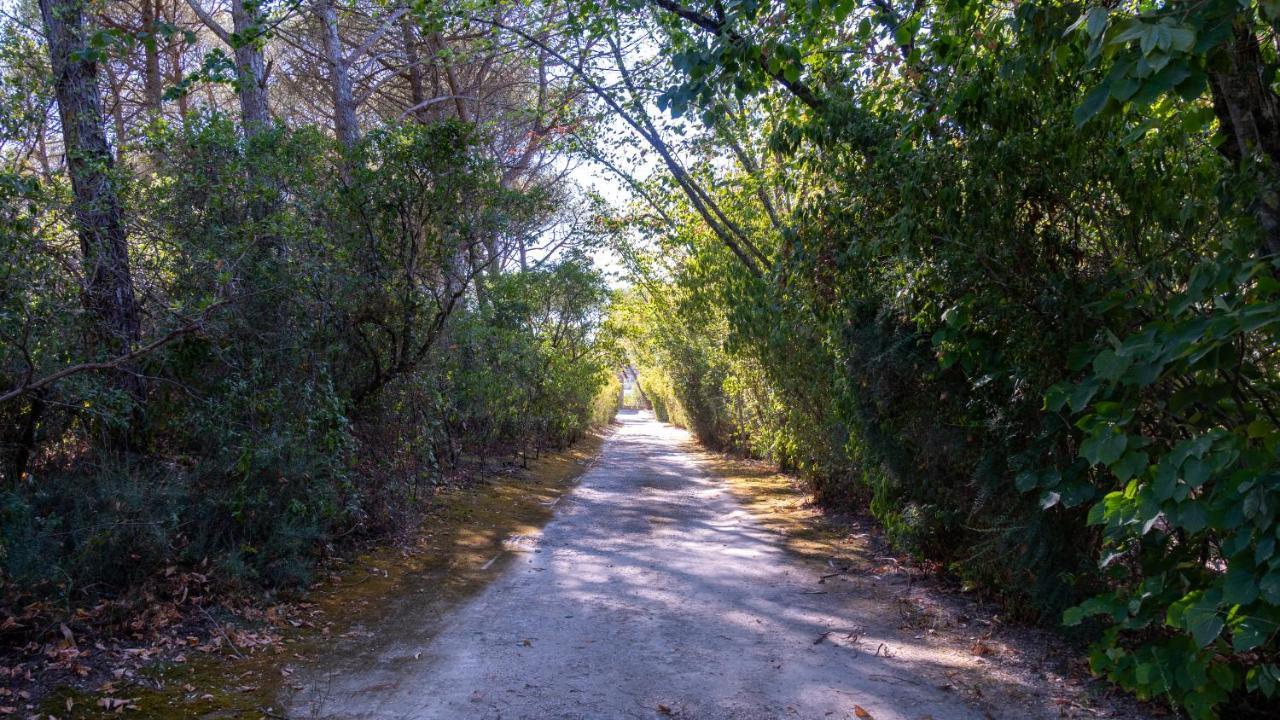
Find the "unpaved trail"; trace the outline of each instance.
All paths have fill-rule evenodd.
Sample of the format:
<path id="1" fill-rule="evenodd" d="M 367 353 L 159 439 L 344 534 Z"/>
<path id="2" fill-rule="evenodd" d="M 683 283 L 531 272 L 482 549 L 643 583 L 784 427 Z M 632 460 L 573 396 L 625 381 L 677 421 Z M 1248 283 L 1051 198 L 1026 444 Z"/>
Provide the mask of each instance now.
<path id="1" fill-rule="evenodd" d="M 828 569 L 793 555 L 698 464 L 685 433 L 635 413 L 620 416 L 621 424 L 579 486 L 559 502 L 556 515 L 536 541 L 514 542 L 507 558 L 489 568 L 499 576 L 478 595 L 442 615 L 408 597 L 398 602 L 388 625 L 340 647 L 335 657 L 307 674 L 304 691 L 291 699 L 290 718 L 580 718 L 589 719 L 677 717 L 704 720 L 795 718 L 855 718 L 855 705 L 877 720 L 1058 717 L 1045 692 L 1035 688 L 1008 688 L 1009 680 L 990 676 L 984 701 L 977 706 L 946 679 L 975 669 L 956 650 L 897 627 L 902 620 L 882 597 L 869 597 L 854 584 L 816 583 Z"/>

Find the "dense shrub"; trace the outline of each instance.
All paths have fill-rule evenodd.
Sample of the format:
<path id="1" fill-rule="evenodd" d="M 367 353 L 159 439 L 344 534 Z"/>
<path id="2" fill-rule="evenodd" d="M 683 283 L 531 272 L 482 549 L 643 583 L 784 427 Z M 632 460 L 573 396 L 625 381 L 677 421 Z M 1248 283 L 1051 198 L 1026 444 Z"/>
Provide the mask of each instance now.
<path id="1" fill-rule="evenodd" d="M 756 272 L 685 196 L 671 192 L 655 258 L 682 257 L 632 298 L 630 352 L 657 407 L 678 404 L 689 427 L 708 445 L 745 449 L 800 471 L 826 501 L 869 506 L 898 546 L 946 569 L 967 586 L 1000 599 L 1018 616 L 1087 627 L 1093 669 L 1145 697 L 1162 698 L 1195 717 L 1213 717 L 1229 700 L 1237 712 L 1274 710 L 1280 670 L 1280 556 L 1276 556 L 1278 340 L 1277 263 L 1257 222 L 1268 194 L 1267 166 L 1233 165 L 1199 84 L 1221 56 L 1137 40 L 1172 24 L 1157 10 L 1134 21 L 1116 10 L 1027 2 L 1011 13 L 978 3 L 943 3 L 900 19 L 884 8 L 853 29 L 817 12 L 734 45 L 669 18 L 667 40 L 686 81 L 659 99 L 677 111 L 700 109 L 708 131 L 697 173 L 737 229 L 731 240 L 764 248 L 771 264 Z M 811 49 L 808 96 L 797 85 L 800 75 L 761 75 L 751 52 L 774 44 Z M 1220 42 L 1236 9 L 1209 3 L 1180 30 Z M 895 45 L 903 59 L 827 61 L 821 34 L 833 44 Z M 749 191 L 762 185 L 775 190 L 774 205 L 793 203 L 783 228 L 773 227 Z M 1177 73 L 1143 75 L 1135 57 L 1166 51 L 1177 58 Z M 762 147 L 769 171 L 723 159 L 742 156 L 741 145 Z M 1109 60 L 1120 56 L 1108 74 L 1063 71 Z M 1245 12 L 1233 21 L 1267 33 L 1270 21 Z M 734 127 L 723 115 L 735 107 L 751 121 Z M 713 149 L 726 132 L 740 145 Z"/>
<path id="2" fill-rule="evenodd" d="M 486 137 L 472 125 L 448 122 L 387 127 L 344 153 L 314 128 L 274 128 L 246 140 L 229 119 L 215 114 L 190 117 L 182 127 L 155 126 L 136 172 L 122 173 L 150 337 L 176 332 L 176 339 L 143 358 L 145 419 L 130 448 L 115 449 L 94 441 L 103 427 L 121 425 L 136 409 L 99 374 L 81 374 L 0 406 L 3 493 L 0 504 L 0 579 L 10 587 L 78 599 L 125 592 L 172 563 L 209 564 L 224 579 L 272 587 L 304 585 L 317 558 L 332 550 L 336 539 L 368 537 L 406 527 L 433 486 L 479 459 L 524 456 L 575 441 L 589 426 L 610 421 L 617 402 L 597 397 L 611 389 L 609 344 L 596 332 L 607 297 L 601 276 L 581 257 L 547 258 L 542 269 L 505 273 L 475 262 L 473 248 L 497 236 L 523 233 L 555 209 L 551 198 L 536 185 L 520 192 L 501 186 L 499 170 L 481 152 Z M 77 281 L 64 270 L 75 240 L 66 234 L 64 190 L 18 174 L 0 182 L 0 238 L 3 248 L 0 372 L 7 386 L 57 370 L 81 354 Z"/>

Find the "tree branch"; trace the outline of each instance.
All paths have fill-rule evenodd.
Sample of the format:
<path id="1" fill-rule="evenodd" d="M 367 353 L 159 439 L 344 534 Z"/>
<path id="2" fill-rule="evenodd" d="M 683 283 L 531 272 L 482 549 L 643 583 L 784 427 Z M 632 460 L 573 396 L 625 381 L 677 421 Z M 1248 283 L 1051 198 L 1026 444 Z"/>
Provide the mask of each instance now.
<path id="1" fill-rule="evenodd" d="M 202 22 L 220 39 L 230 47 L 232 44 L 231 34 L 208 13 L 200 4 L 200 0 L 186 0 L 188 5 Z"/>
<path id="2" fill-rule="evenodd" d="M 373 46 L 391 27 L 397 20 L 408 11 L 405 7 L 398 8 L 385 18 L 380 26 L 365 39 L 363 43 L 344 58 L 345 63 L 350 64 L 367 53 Z"/>
<path id="3" fill-rule="evenodd" d="M 196 331 L 203 327 L 203 322 L 212 311 L 231 302 L 223 301 L 208 308 L 200 314 L 198 319 L 171 331 L 159 338 L 134 350 L 107 361 L 86 363 L 71 366 L 33 381 L 28 381 L 19 386 L 0 394 L 0 405 L 30 392 L 49 386 L 68 377 L 85 372 L 115 369 L 127 364 L 160 348 L 178 338 Z"/>
<path id="4" fill-rule="evenodd" d="M 611 110 L 634 130 L 657 152 L 672 175 L 707 225 L 733 253 L 752 275 L 759 278 L 763 273 L 754 260 L 717 221 L 703 200 L 704 195 L 684 168 L 674 158 L 661 137 L 649 131 L 645 124 L 635 118 L 606 90 L 598 83 L 580 66 L 571 62 L 563 55 L 540 40 L 518 28 L 482 18 L 472 18 L 477 22 L 491 25 L 512 33 L 546 52 L 580 78 L 585 86 L 609 106 Z"/>
<path id="5" fill-rule="evenodd" d="M 649 0 L 653 5 L 690 22 L 708 33 L 728 37 L 733 43 L 744 45 L 749 41 L 734 29 L 728 27 L 726 22 L 720 21 L 683 7 L 672 0 Z M 789 81 L 782 70 L 774 71 L 770 69 L 765 57 L 761 52 L 756 57 L 756 63 L 764 73 L 785 87 L 798 99 L 811 109 L 818 110 L 823 108 L 825 102 L 802 80 Z"/>

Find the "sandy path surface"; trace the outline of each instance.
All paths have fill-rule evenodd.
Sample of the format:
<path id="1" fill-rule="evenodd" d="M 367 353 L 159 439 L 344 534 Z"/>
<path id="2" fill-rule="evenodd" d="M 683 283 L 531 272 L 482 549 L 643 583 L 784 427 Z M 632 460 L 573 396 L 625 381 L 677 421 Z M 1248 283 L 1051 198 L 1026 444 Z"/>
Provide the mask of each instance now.
<path id="1" fill-rule="evenodd" d="M 622 424 L 576 489 L 558 503 L 556 515 L 539 539 L 510 543 L 511 551 L 491 569 L 499 575 L 478 595 L 443 615 L 404 598 L 387 626 L 337 652 L 339 656 L 307 681 L 309 689 L 292 698 L 291 718 L 687 718 L 699 720 L 787 718 L 855 718 L 855 704 L 877 720 L 1049 717 L 1034 689 L 1002 688 L 1005 697 L 1026 699 L 1003 709 L 991 693 L 979 707 L 947 681 L 961 668 L 972 674 L 974 663 L 951 648 L 898 628 L 901 620 L 884 599 L 859 591 L 857 584 L 816 584 L 827 569 L 793 555 L 698 464 L 684 433 L 636 413 L 621 416 Z"/>

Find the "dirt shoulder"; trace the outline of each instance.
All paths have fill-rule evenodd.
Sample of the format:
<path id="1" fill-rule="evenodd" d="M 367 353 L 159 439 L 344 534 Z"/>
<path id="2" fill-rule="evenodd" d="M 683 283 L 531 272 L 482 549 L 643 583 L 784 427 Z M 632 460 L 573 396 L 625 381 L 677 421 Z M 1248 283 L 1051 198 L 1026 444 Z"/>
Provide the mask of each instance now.
<path id="1" fill-rule="evenodd" d="M 828 568 L 817 580 L 814 592 L 854 592 L 889 609 L 898 617 L 898 636 L 907 642 L 928 647 L 948 660 L 939 686 L 957 693 L 991 717 L 1010 717 L 1010 709 L 1039 707 L 1058 708 L 1063 718 L 1140 718 L 1168 716 L 1165 710 L 1138 702 L 1117 689 L 1089 676 L 1083 651 L 1047 630 L 1005 621 L 997 606 L 977 600 L 891 549 L 872 518 L 828 511 L 818 505 L 799 479 L 778 472 L 771 464 L 700 450 L 703 463 L 765 527 L 779 535 L 787 549 Z M 863 647 L 864 652 L 892 653 L 896 650 L 889 644 L 878 648 Z"/>
<path id="2" fill-rule="evenodd" d="M 335 640 L 363 633 L 393 600 L 411 593 L 417 602 L 450 605 L 470 596 L 492 578 L 506 539 L 537 535 L 558 501 L 597 457 L 611 428 L 589 434 L 572 448 L 530 461 L 529 468 L 506 467 L 441 490 L 429 501 L 419 533 L 347 560 L 337 560 L 301 600 L 271 604 L 206 594 L 207 578 L 196 571 L 173 574 L 188 589 L 173 594 L 182 602 L 167 601 L 117 623 L 118 635 L 75 633 L 74 613 L 56 641 L 12 649 L 0 663 L 0 714 L 41 720 L 108 717 L 155 718 L 282 718 L 275 704 L 290 691 L 296 667 L 325 652 Z"/>

